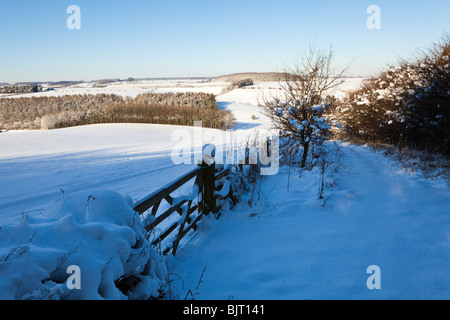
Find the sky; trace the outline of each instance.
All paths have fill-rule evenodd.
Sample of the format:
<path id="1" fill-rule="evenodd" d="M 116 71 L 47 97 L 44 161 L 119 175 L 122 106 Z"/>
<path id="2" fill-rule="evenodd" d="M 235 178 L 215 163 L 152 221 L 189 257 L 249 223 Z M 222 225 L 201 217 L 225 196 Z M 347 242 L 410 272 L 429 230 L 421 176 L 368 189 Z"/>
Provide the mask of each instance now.
<path id="1" fill-rule="evenodd" d="M 286 67 L 291 67 L 310 45 L 325 49 L 331 46 L 335 49 L 335 66 L 339 68 L 349 65 L 348 76 L 374 76 L 389 65 L 394 65 L 402 58 L 406 58 L 437 41 L 446 32 L 450 32 L 450 2 L 443 0 L 397 0 L 393 1 L 377 0 L 308 1 L 296 0 L 183 0 L 69 0 L 0 0 L 0 81 L 9 83 L 35 81 L 90 80 L 111 78 L 194 77 L 210 77 L 239 72 L 266 72 L 281 71 Z M 366 8 L 376 4 L 380 9 L 381 29 L 368 29 L 367 20 L 371 17 Z M 67 24 L 73 13 L 67 13 L 67 7 L 77 5 L 80 9 L 80 29 L 68 29 Z"/>

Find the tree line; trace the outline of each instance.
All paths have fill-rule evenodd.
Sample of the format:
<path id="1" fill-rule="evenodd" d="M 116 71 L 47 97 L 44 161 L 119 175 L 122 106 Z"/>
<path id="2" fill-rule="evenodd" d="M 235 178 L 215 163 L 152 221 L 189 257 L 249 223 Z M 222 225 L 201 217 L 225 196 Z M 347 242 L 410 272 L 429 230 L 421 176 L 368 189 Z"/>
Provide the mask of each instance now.
<path id="1" fill-rule="evenodd" d="M 73 126 L 103 123 L 143 123 L 181 125 L 191 126 L 196 121 L 202 121 L 205 127 L 221 129 L 227 129 L 233 126 L 234 119 L 230 111 L 219 110 L 214 95 L 202 93 L 147 93 L 139 95 L 135 98 L 124 98 L 115 94 L 81 95 L 67 95 L 59 97 L 4 98 L 0 99 L 0 129 L 14 130 L 21 129 L 52 129 Z"/>

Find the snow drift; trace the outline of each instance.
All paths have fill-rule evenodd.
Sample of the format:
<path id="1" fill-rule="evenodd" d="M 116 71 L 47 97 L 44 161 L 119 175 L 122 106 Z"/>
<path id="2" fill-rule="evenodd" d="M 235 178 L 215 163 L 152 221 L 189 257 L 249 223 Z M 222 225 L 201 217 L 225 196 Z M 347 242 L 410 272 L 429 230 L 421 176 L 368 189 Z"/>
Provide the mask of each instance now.
<path id="1" fill-rule="evenodd" d="M 145 237 L 146 233 L 140 217 L 132 208 L 132 200 L 115 192 L 102 190 L 95 192 L 83 192 L 71 195 L 64 194 L 37 219 L 24 215 L 19 225 L 14 226 L 8 225 L 0 227 L 0 299 L 145 299 L 161 297 L 167 272 L 166 265 L 161 262 L 162 258 Z M 68 271 L 68 266 L 78 266 L 80 271 L 80 289 L 70 289 L 66 282 L 71 275 Z M 122 286 L 120 291 L 116 284 L 128 277 L 133 277 L 133 286 Z"/>

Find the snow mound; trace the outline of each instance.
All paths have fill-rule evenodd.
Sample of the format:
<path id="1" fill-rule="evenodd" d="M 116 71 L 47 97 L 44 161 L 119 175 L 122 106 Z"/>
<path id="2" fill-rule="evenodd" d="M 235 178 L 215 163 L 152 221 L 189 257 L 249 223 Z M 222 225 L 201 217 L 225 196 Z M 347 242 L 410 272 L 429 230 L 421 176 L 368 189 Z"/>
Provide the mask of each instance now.
<path id="1" fill-rule="evenodd" d="M 167 273 L 166 265 L 161 262 L 162 258 L 145 237 L 146 233 L 140 217 L 132 208 L 132 201 L 115 192 L 102 190 L 94 192 L 83 192 L 71 195 L 64 194 L 38 218 L 31 218 L 26 214 L 18 226 L 6 225 L 0 227 L 0 299 L 86 299 L 90 300 L 107 299 L 146 299 L 160 297 Z M 80 288 L 74 288 L 67 283 L 75 268 L 69 266 L 79 267 L 79 280 Z M 133 288 L 124 285 L 131 276 L 134 282 Z"/>

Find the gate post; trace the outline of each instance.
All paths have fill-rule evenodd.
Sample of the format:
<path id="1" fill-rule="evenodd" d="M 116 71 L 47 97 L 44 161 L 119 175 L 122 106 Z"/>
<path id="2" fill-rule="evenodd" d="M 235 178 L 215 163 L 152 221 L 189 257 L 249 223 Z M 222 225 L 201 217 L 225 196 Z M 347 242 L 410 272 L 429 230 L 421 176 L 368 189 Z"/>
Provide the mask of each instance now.
<path id="1" fill-rule="evenodd" d="M 214 193 L 215 193 L 215 145 L 210 144 L 203 146 L 203 158 L 202 162 L 203 172 L 203 208 L 204 211 L 207 216 L 210 212 L 217 213 L 216 201 Z"/>

